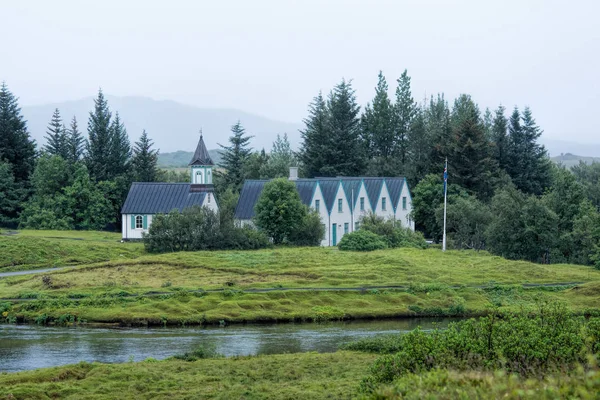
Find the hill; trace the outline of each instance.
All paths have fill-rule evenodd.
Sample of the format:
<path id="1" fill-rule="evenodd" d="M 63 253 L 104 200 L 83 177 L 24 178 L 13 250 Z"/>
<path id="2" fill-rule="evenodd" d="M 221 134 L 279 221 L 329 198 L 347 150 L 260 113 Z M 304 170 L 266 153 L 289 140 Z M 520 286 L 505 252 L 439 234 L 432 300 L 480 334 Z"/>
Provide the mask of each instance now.
<path id="1" fill-rule="evenodd" d="M 570 168 L 574 166 L 579 164 L 581 161 L 587 164 L 590 164 L 596 162 L 600 162 L 600 157 L 589 157 L 576 155 L 569 153 L 565 153 L 567 154 L 562 154 L 558 156 L 552 157 L 551 158 L 555 163 L 563 165 L 567 168 Z"/>
<path id="2" fill-rule="evenodd" d="M 197 143 L 199 130 L 203 129 L 206 145 L 210 148 L 218 148 L 218 143 L 225 144 L 230 134 L 230 127 L 240 120 L 248 133 L 254 136 L 250 144 L 257 149 L 265 148 L 269 150 L 277 134 L 288 133 L 293 146 L 298 146 L 300 136 L 298 132 L 300 124 L 279 121 L 233 109 L 212 109 L 195 107 L 168 100 L 155 100 L 143 97 L 119 97 L 106 95 L 112 113 L 118 111 L 126 127 L 132 142 L 137 141 L 144 128 L 163 154 L 180 150 L 194 152 Z M 88 117 L 94 105 L 93 97 L 71 101 L 22 107 L 22 112 L 28 123 L 29 131 L 39 144 L 44 144 L 47 125 L 55 108 L 59 108 L 66 124 L 73 116 L 77 117 L 81 131 L 86 133 Z"/>

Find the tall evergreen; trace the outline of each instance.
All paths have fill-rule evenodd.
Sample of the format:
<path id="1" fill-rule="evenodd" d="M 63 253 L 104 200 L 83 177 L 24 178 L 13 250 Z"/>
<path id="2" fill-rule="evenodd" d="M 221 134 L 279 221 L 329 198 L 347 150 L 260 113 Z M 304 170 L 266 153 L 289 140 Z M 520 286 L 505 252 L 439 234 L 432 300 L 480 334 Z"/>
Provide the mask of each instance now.
<path id="1" fill-rule="evenodd" d="M 451 121 L 453 142 L 448 160 L 450 177 L 453 181 L 477 196 L 484 199 L 491 197 L 493 190 L 493 181 L 496 171 L 495 164 L 491 152 L 491 144 L 485 134 L 485 128 L 481 119 L 479 109 L 470 96 L 463 94 L 456 99 L 453 107 Z"/>
<path id="2" fill-rule="evenodd" d="M 158 156 L 158 150 L 154 150 L 153 147 L 154 143 L 148 136 L 145 130 L 144 130 L 139 140 L 134 145 L 132 161 L 131 162 L 135 181 L 140 182 L 155 182 L 157 179 L 158 170 L 157 166 Z"/>
<path id="3" fill-rule="evenodd" d="M 493 144 L 494 157 L 498 164 L 499 168 L 506 171 L 509 167 L 508 142 L 509 138 L 507 133 L 508 129 L 508 121 L 505 115 L 505 108 L 501 104 L 496 110 L 492 121 L 491 132 L 491 136 Z"/>
<path id="4" fill-rule="evenodd" d="M 10 164 L 0 159 L 0 226 L 15 226 L 17 221 L 18 211 L 20 208 L 20 204 L 23 200 L 23 191 L 15 181 L 11 164 Z"/>
<path id="5" fill-rule="evenodd" d="M 352 87 L 351 81 L 347 81 L 343 79 L 330 93 L 327 103 L 327 107 L 329 115 L 328 122 L 330 134 L 328 146 L 324 148 L 324 158 L 327 162 L 321 169 L 322 176 L 357 176 L 363 173 L 365 169 L 366 157 L 365 145 L 361 135 L 359 115 L 360 108 L 356 101 L 355 91 Z"/>
<path id="6" fill-rule="evenodd" d="M 278 135 L 273 144 L 272 149 L 263 166 L 260 171 L 260 176 L 263 178 L 272 178 L 287 177 L 289 173 L 289 167 L 297 165 L 296 155 L 294 153 L 291 148 L 287 133 L 282 136 Z"/>
<path id="7" fill-rule="evenodd" d="M 407 154 L 407 164 L 405 168 L 405 174 L 412 188 L 429 173 L 440 173 L 433 168 L 431 159 L 432 153 L 432 140 L 430 134 L 427 129 L 427 124 L 425 112 L 421 107 L 418 107 L 412 120 L 407 137 L 408 141 Z"/>
<path id="8" fill-rule="evenodd" d="M 36 153 L 35 149 L 36 145 L 34 140 L 31 139 L 27 129 L 26 122 L 21 114 L 21 110 L 18 105 L 18 100 L 10 91 L 4 81 L 0 87 L 0 160 L 3 160 L 10 164 L 12 173 L 17 184 L 26 185 L 33 170 Z"/>
<path id="9" fill-rule="evenodd" d="M 79 131 L 77 121 L 75 116 L 73 116 L 69 128 L 66 132 L 67 138 L 67 160 L 71 163 L 75 163 L 81 160 L 84 151 L 85 141 L 82 135 Z"/>
<path id="10" fill-rule="evenodd" d="M 395 150 L 403 169 L 406 165 L 409 145 L 408 138 L 410 127 L 416 111 L 416 104 L 412 96 L 411 89 L 411 79 L 408 75 L 406 69 L 397 81 L 395 109 L 395 127 L 396 131 L 395 138 L 396 149 Z"/>
<path id="11" fill-rule="evenodd" d="M 252 149 L 249 145 L 249 141 L 253 137 L 246 134 L 245 130 L 239 121 L 231 127 L 232 136 L 229 139 L 229 146 L 218 144 L 223 149 L 222 156 L 222 160 L 219 166 L 225 169 L 227 173 L 223 176 L 225 185 L 238 193 L 241 189 L 245 176 L 244 176 L 246 164 L 250 156 Z"/>
<path id="12" fill-rule="evenodd" d="M 367 105 L 361 120 L 363 136 L 371 158 L 380 158 L 388 159 L 393 153 L 395 141 L 394 134 L 394 110 L 393 105 L 388 95 L 388 83 L 380 70 L 378 77 L 378 82 L 375 91 L 375 96 L 371 104 Z"/>
<path id="13" fill-rule="evenodd" d="M 50 154 L 59 156 L 66 160 L 68 157 L 68 150 L 67 137 L 59 110 L 57 107 L 53 114 L 50 122 L 47 128 L 46 137 L 47 142 L 43 149 Z"/>
<path id="14" fill-rule="evenodd" d="M 432 145 L 431 154 L 431 173 L 438 173 L 443 170 L 446 157 L 450 154 L 452 138 L 450 119 L 450 112 L 447 101 L 445 99 L 443 94 L 438 94 L 436 98 L 431 97 L 429 104 L 425 111 L 425 122 L 427 135 Z"/>
<path id="15" fill-rule="evenodd" d="M 330 138 L 329 131 L 329 117 L 326 103 L 320 91 L 309 105 L 309 116 L 304 119 L 305 129 L 300 131 L 303 140 L 299 155 L 300 160 L 302 163 L 305 176 L 312 177 L 322 175 L 322 170 L 328 161 L 325 157 L 325 150 L 329 145 Z"/>
<path id="16" fill-rule="evenodd" d="M 536 123 L 529 108 L 525 108 L 523 114 L 515 107 L 509 121 L 508 164 L 507 171 L 515 185 L 518 189 L 526 193 L 541 195 L 550 184 L 551 176 L 550 170 L 551 166 L 545 148 L 537 142 L 542 132 Z"/>
<path id="17" fill-rule="evenodd" d="M 101 89 L 100 89 L 97 97 L 94 101 L 95 104 L 94 111 L 90 113 L 88 124 L 88 133 L 89 137 L 86 146 L 87 153 L 86 158 L 86 163 L 90 176 L 99 181 L 109 180 L 111 177 L 111 155 L 112 151 L 111 128 L 111 113 L 106 100 Z"/>
<path id="18" fill-rule="evenodd" d="M 110 160 L 111 164 L 109 169 L 111 178 L 113 178 L 127 173 L 129 169 L 129 163 L 131 156 L 131 146 L 127 132 L 121 120 L 118 112 L 117 112 L 114 119 L 111 124 L 110 129 Z"/>

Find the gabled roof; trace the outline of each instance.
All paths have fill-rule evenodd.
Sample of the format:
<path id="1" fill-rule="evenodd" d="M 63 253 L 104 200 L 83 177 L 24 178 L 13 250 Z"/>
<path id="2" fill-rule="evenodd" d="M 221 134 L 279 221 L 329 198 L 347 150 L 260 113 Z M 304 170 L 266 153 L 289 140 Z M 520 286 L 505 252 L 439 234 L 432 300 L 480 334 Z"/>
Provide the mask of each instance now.
<path id="1" fill-rule="evenodd" d="M 382 188 L 384 180 L 383 178 L 373 178 L 369 177 L 367 178 L 363 178 L 363 180 L 372 209 L 375 210 L 376 208 L 378 199 L 381 193 Z"/>
<path id="2" fill-rule="evenodd" d="M 255 214 L 254 208 L 266 183 L 269 181 L 265 180 L 246 180 L 242 188 L 235 212 L 235 218 L 238 219 L 245 220 L 252 219 Z"/>
<path id="3" fill-rule="evenodd" d="M 327 210 L 331 212 L 340 183 L 340 178 L 321 178 L 318 179 Z"/>
<path id="4" fill-rule="evenodd" d="M 187 183 L 133 183 L 121 211 L 122 214 L 150 214 L 167 213 L 173 210 L 181 211 L 186 208 L 196 205 L 200 206 L 203 204 L 207 191 L 191 191 L 192 185 Z"/>
<path id="5" fill-rule="evenodd" d="M 405 179 L 401 178 L 392 177 L 390 178 L 385 178 L 386 185 L 388 189 L 390 196 L 391 203 L 394 209 L 397 208 L 404 183 Z"/>
<path id="6" fill-rule="evenodd" d="M 204 143 L 202 134 L 201 134 L 196 150 L 189 164 L 190 166 L 195 165 L 214 165 L 212 160 Z"/>
<path id="7" fill-rule="evenodd" d="M 350 205 L 350 209 L 353 210 L 357 200 L 362 180 L 363 179 L 357 178 L 342 178 L 341 180 L 344 191 Z"/>
<path id="8" fill-rule="evenodd" d="M 297 189 L 299 193 L 302 203 L 310 207 L 310 204 L 316 189 L 317 182 L 314 180 L 299 179 L 294 181 Z"/>

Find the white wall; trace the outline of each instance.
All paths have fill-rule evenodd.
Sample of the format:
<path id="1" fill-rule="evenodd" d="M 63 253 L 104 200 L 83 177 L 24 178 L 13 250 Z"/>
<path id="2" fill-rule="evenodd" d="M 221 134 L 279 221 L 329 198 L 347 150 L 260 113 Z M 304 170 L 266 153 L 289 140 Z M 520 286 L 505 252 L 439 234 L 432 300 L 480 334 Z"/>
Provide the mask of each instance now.
<path id="1" fill-rule="evenodd" d="M 375 210 L 375 214 L 386 219 L 393 218 L 395 217 L 394 212 L 393 204 L 391 200 L 387 186 L 384 181 L 376 204 Z M 385 198 L 386 208 L 387 209 L 383 210 L 383 200 Z"/>
<path id="2" fill-rule="evenodd" d="M 352 218 L 349 201 L 346 197 L 345 192 L 341 184 L 340 183 L 335 197 L 329 220 L 329 229 L 333 230 L 333 224 L 336 224 L 337 231 L 336 242 L 339 243 L 344 234 L 344 224 L 348 222 L 348 233 L 352 232 L 351 226 L 352 222 Z M 338 199 L 342 199 L 342 212 L 338 212 Z M 328 245 L 333 246 L 333 233 L 330 233 Z"/>
<path id="3" fill-rule="evenodd" d="M 320 204 L 318 212 L 321 218 L 321 222 L 325 227 L 325 235 L 321 242 L 321 246 L 328 246 L 329 240 L 329 236 L 330 230 L 328 225 L 329 217 L 327 210 L 327 207 L 324 200 L 321 189 L 319 184 L 316 184 L 315 192 L 313 193 L 313 197 L 310 204 L 310 208 L 316 209 L 316 203 L 318 200 Z"/>
<path id="4" fill-rule="evenodd" d="M 415 229 L 415 223 L 408 217 L 412 211 L 412 201 L 406 181 L 405 181 L 402 187 L 398 204 L 395 216 L 397 220 L 401 222 L 402 226 L 409 227 L 413 230 Z M 406 209 L 403 209 L 403 198 L 406 197 Z"/>
<path id="5" fill-rule="evenodd" d="M 132 214 L 122 214 L 122 239 L 142 239 L 142 232 L 148 232 L 148 229 L 132 229 L 131 226 L 131 220 Z M 147 215 L 147 228 L 151 226 L 153 215 Z M 142 214 L 136 214 L 139 215 L 144 215 Z"/>
<path id="6" fill-rule="evenodd" d="M 218 212 L 219 209 L 218 204 L 214 195 L 214 193 L 206 193 L 202 206 L 206 207 L 215 212 Z"/>

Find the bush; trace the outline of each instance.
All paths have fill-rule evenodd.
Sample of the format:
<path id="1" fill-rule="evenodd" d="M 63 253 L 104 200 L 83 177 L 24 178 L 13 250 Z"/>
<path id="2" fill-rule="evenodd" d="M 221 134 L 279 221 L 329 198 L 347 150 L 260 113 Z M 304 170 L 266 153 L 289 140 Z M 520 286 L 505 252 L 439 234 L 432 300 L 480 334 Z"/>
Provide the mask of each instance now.
<path id="1" fill-rule="evenodd" d="M 268 247 L 270 243 L 268 239 L 264 234 L 249 227 L 238 228 L 231 222 L 225 222 L 221 221 L 219 214 L 205 207 L 194 206 L 181 212 L 173 211 L 168 214 L 155 216 L 148 233 L 144 235 L 144 244 L 147 251 L 156 253 L 165 252 L 210 250 L 233 249 L 255 249 Z"/>
<path id="2" fill-rule="evenodd" d="M 402 227 L 400 222 L 393 219 L 386 220 L 382 217 L 377 216 L 373 213 L 369 213 L 361 218 L 360 223 L 360 229 L 372 232 L 382 237 L 390 248 L 407 247 L 422 248 L 426 248 L 427 244 L 422 234 L 423 233 L 413 231 L 409 228 Z"/>
<path id="3" fill-rule="evenodd" d="M 314 210 L 307 210 L 306 213 L 302 219 L 301 224 L 294 230 L 290 234 L 288 238 L 290 244 L 298 246 L 319 246 L 325 235 L 325 229 L 321 221 L 320 215 Z"/>
<path id="4" fill-rule="evenodd" d="M 370 231 L 361 229 L 357 231 L 344 235 L 338 245 L 340 250 L 349 251 L 370 251 L 388 248 L 386 243 L 382 237 Z"/>

